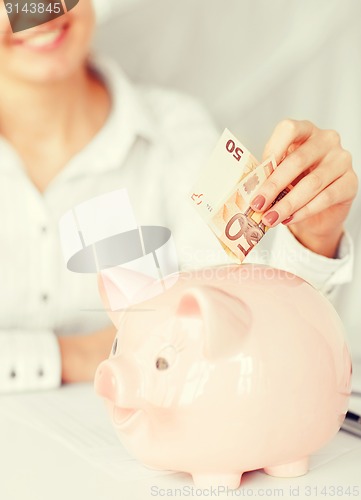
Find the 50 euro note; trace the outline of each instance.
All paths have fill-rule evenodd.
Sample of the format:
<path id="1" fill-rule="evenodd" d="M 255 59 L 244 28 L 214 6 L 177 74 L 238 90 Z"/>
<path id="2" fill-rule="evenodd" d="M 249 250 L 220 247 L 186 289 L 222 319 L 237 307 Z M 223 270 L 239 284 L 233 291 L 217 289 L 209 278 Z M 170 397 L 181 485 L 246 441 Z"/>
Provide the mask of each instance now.
<path id="1" fill-rule="evenodd" d="M 262 213 L 256 213 L 250 208 L 250 204 L 258 190 L 275 169 L 277 165 L 273 157 L 260 164 L 252 154 L 234 137 L 230 131 L 226 128 L 208 162 L 204 167 L 200 177 L 190 195 L 195 208 L 214 233 L 226 251 L 236 262 L 241 263 L 244 259 L 265 234 L 268 229 L 262 222 Z M 291 189 L 291 185 L 279 194 L 274 203 L 283 197 Z"/>

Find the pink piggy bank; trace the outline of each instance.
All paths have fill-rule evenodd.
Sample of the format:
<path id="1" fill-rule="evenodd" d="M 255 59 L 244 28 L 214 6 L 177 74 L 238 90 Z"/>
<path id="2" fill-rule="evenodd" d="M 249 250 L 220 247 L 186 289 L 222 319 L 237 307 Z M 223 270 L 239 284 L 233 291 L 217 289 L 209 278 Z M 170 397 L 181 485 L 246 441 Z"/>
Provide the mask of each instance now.
<path id="1" fill-rule="evenodd" d="M 191 474 L 197 487 L 224 486 L 237 489 L 243 472 L 263 468 L 267 474 L 288 477 L 305 474 L 308 469 L 308 457 L 333 437 L 340 428 L 347 409 L 350 391 L 351 365 L 339 317 L 328 301 L 310 285 L 294 275 L 265 266 L 244 265 L 211 268 L 179 274 L 177 282 L 162 294 L 144 301 L 115 319 L 118 331 L 110 357 L 99 366 L 95 378 L 95 391 L 106 400 L 115 429 L 126 448 L 143 463 L 152 468 L 187 472 Z M 109 288 L 116 294 L 116 286 Z"/>

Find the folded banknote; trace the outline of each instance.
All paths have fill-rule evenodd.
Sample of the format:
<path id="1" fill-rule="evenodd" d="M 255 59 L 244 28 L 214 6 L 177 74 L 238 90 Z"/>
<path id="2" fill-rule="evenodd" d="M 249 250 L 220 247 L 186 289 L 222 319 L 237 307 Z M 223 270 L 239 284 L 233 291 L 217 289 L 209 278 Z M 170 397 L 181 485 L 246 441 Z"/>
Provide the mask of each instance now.
<path id="1" fill-rule="evenodd" d="M 260 164 L 252 154 L 234 136 L 226 128 L 209 160 L 204 167 L 199 178 L 190 195 L 195 208 L 214 233 L 228 254 L 236 261 L 241 263 L 248 254 L 265 234 L 268 228 L 261 221 L 263 213 L 256 213 L 250 208 L 250 204 L 258 190 L 275 169 L 277 165 L 273 156 Z M 283 197 L 289 191 L 290 186 L 278 195 L 274 203 Z"/>

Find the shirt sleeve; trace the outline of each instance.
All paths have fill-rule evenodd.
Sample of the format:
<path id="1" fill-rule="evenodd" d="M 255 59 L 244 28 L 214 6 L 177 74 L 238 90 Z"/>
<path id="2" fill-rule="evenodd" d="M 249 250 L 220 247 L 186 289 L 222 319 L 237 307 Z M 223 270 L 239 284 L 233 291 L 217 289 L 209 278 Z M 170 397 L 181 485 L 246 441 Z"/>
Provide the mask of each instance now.
<path id="1" fill-rule="evenodd" d="M 350 235 L 346 232 L 341 239 L 336 257 L 332 259 L 315 253 L 309 250 L 300 243 L 292 234 L 287 227 L 280 224 L 274 232 L 274 236 L 268 248 L 263 246 L 261 250 L 256 247 L 248 256 L 247 261 L 262 263 L 291 272 L 301 277 L 330 298 L 332 297 L 334 289 L 339 285 L 349 282 L 352 278 L 353 266 L 353 244 Z M 267 234 L 264 239 L 268 238 L 268 232 Z"/>
<path id="2" fill-rule="evenodd" d="M 8 331 L 0 331 L 0 394 L 41 390 L 57 388 L 61 383 L 61 359 L 59 345 L 55 334 L 51 331 L 33 332 L 20 330 Z"/>

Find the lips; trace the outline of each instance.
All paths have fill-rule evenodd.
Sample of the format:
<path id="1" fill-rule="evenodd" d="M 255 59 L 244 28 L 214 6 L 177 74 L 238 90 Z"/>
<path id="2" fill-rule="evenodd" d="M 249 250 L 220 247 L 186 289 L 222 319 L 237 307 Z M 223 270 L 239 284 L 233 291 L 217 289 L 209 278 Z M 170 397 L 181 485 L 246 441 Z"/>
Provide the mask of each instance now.
<path id="1" fill-rule="evenodd" d="M 136 416 L 140 414 L 141 410 L 137 409 L 127 408 L 122 408 L 114 405 L 113 410 L 113 420 L 114 424 L 118 427 L 122 427 L 126 425 L 126 424 L 130 424 L 136 417 Z"/>
<path id="2" fill-rule="evenodd" d="M 69 23 L 63 23 L 62 25 L 45 30 L 43 29 L 32 30 L 32 31 L 20 36 L 12 37 L 12 44 L 36 51 L 41 50 L 49 50 L 58 47 L 65 37 L 69 29 Z"/>

